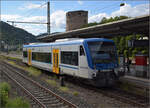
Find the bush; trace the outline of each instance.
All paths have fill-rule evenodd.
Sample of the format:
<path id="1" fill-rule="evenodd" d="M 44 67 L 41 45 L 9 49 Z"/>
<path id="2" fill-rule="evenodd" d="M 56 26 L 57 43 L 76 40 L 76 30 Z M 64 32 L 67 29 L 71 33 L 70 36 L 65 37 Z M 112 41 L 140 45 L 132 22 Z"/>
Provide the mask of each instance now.
<path id="1" fill-rule="evenodd" d="M 148 54 L 148 51 L 146 50 L 142 50 L 142 54 Z"/>
<path id="2" fill-rule="evenodd" d="M 5 106 L 8 100 L 8 94 L 10 90 L 10 85 L 8 83 L 4 82 L 2 83 L 0 83 L 0 104 L 3 108 Z"/>
<path id="3" fill-rule="evenodd" d="M 21 99 L 23 98 L 18 97 L 18 98 L 8 100 L 7 105 L 6 103 L 6 108 L 30 108 L 30 107 L 29 103 L 25 100 Z"/>
<path id="4" fill-rule="evenodd" d="M 0 90 L 0 103 L 1 107 L 5 107 L 6 104 L 8 100 L 8 92 L 4 91 L 5 90 Z"/>
<path id="5" fill-rule="evenodd" d="M 137 50 L 135 48 L 132 52 L 132 57 L 136 56 L 134 55 L 137 54 Z"/>
<path id="6" fill-rule="evenodd" d="M 124 50 L 124 54 L 126 58 L 128 54 L 128 50 Z"/>
<path id="7" fill-rule="evenodd" d="M 10 88 L 10 85 L 8 83 L 4 82 L 2 83 L 0 83 L 0 91 L 4 91 L 9 92 Z"/>

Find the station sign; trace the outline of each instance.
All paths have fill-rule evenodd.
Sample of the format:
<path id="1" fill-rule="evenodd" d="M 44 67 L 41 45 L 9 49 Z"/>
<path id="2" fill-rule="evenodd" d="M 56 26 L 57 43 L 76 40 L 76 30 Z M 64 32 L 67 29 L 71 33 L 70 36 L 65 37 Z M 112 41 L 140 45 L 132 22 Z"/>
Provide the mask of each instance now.
<path id="1" fill-rule="evenodd" d="M 129 40 L 128 43 L 128 47 L 148 47 L 149 45 L 149 40 Z"/>

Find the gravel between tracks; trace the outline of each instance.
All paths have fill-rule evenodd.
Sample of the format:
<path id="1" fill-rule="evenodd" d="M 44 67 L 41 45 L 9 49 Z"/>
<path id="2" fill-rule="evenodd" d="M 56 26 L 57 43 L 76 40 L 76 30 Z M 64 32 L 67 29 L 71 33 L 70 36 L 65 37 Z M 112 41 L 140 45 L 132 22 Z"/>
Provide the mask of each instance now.
<path id="1" fill-rule="evenodd" d="M 40 79 L 43 77 L 39 76 L 41 77 L 37 77 L 29 76 L 27 71 L 26 71 L 16 68 L 16 70 L 17 70 L 23 74 L 31 78 L 35 81 L 39 83 L 43 86 L 49 89 L 55 93 L 63 97 L 67 100 L 76 105 L 80 108 L 94 108 L 92 106 L 87 103 L 87 102 L 82 99 L 82 98 L 71 95 L 71 94 L 60 91 L 55 87 L 52 86 L 46 83 L 46 82 Z"/>
<path id="2" fill-rule="evenodd" d="M 75 96 L 69 93 L 63 92 L 58 90 L 58 88 L 50 85 L 46 83 L 46 82 L 41 79 L 44 78 L 50 78 L 48 74 L 42 73 L 41 76 L 36 78 L 37 77 L 30 76 L 28 77 L 32 77 L 32 79 L 38 82 L 42 85 L 46 87 L 63 97 L 73 103 L 77 105 L 81 108 L 134 108 L 132 107 L 137 108 L 137 107 L 132 106 L 129 104 L 124 103 L 116 100 L 113 98 L 112 98 L 105 96 L 104 95 L 93 90 L 87 89 L 83 87 L 81 87 L 77 84 L 73 84 L 68 82 L 65 82 L 66 86 L 71 90 L 76 91 L 80 94 L 77 96 Z M 19 71 L 23 74 L 28 76 L 28 73 L 25 71 Z M 57 82 L 60 82 L 58 81 L 60 80 L 56 79 Z M 20 70 L 19 68 L 18 70 Z"/>

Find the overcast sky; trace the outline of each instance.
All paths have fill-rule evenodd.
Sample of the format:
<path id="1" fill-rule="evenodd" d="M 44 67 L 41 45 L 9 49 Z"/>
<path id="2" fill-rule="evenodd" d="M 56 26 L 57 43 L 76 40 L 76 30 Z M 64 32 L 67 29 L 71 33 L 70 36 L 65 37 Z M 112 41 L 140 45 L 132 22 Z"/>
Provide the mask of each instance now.
<path id="1" fill-rule="evenodd" d="M 148 15 L 149 14 L 149 10 L 150 4 L 149 0 L 110 0 L 112 1 L 107 0 L 103 1 L 101 0 L 97 1 L 89 0 L 74 0 L 70 1 L 68 0 L 64 1 L 58 0 L 50 0 L 50 6 L 51 32 L 63 32 L 65 31 L 66 23 L 66 12 L 71 11 L 80 10 L 84 10 L 88 11 L 88 22 L 100 22 L 103 17 L 108 17 L 106 18 L 113 17 L 123 15 L 133 17 L 144 15 Z M 20 21 L 24 21 L 43 22 L 47 22 L 47 8 L 46 4 L 47 0 L 31 1 L 24 1 L 20 0 L 16 1 L 3 1 L 5 0 L 1 1 L 1 19 L 6 22 L 7 20 Z M 24 24 L 15 23 L 15 26 L 18 27 L 22 28 L 35 35 L 37 35 L 41 33 L 47 32 L 47 27 L 46 25 Z M 125 3 L 125 6 L 121 7 L 120 8 L 120 3 Z"/>

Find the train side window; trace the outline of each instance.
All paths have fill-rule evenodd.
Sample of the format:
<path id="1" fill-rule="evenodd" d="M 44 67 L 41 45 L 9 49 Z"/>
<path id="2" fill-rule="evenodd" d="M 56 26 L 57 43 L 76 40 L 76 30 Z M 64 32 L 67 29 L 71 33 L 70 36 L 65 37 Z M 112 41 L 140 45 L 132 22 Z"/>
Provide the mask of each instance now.
<path id="1" fill-rule="evenodd" d="M 40 62 L 51 63 L 51 53 L 42 53 L 36 52 L 32 52 L 32 60 L 35 60 Z"/>
<path id="2" fill-rule="evenodd" d="M 83 46 L 80 46 L 80 56 L 83 56 L 81 55 L 85 56 L 85 52 L 84 51 Z"/>
<path id="3" fill-rule="evenodd" d="M 65 51 L 62 51 L 61 54 L 61 63 L 66 64 L 78 66 L 78 52 L 74 52 L 68 51 L 69 52 Z"/>

